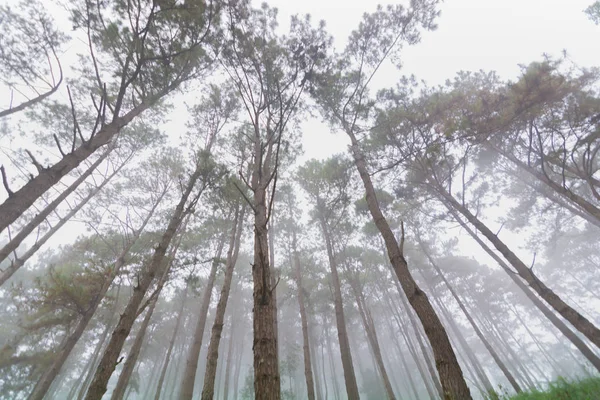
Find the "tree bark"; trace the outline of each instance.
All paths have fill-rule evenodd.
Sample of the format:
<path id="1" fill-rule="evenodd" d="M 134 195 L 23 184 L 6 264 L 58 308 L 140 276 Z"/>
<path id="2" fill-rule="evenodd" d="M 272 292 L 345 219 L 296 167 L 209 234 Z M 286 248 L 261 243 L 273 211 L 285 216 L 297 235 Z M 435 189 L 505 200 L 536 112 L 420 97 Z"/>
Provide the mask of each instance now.
<path id="1" fill-rule="evenodd" d="M 419 238 L 418 240 L 424 253 L 438 275 L 442 280 L 459 306 L 459 307 L 465 316 L 478 337 L 482 342 L 506 378 L 517 393 L 521 393 L 522 389 L 504 363 L 500 358 L 485 336 L 481 331 L 471 316 L 469 312 L 458 295 L 437 264 L 433 259 Z"/>
<path id="2" fill-rule="evenodd" d="M 39 212 L 25 225 L 19 231 L 0 251 L 0 263 L 6 259 L 27 237 L 33 231 L 72 193 L 87 179 L 108 156 L 114 148 L 110 147 L 72 183 L 54 199 Z M 0 285 L 6 280 L 3 273 L 0 281 Z M 107 182 L 112 176 L 103 182 Z"/>
<path id="3" fill-rule="evenodd" d="M 91 138 L 74 150 L 64 156 L 55 164 L 47 168 L 42 168 L 37 176 L 30 180 L 22 187 L 7 198 L 0 206 L 0 232 L 4 231 L 7 227 L 23 214 L 37 199 L 85 160 L 98 149 L 108 144 L 119 131 L 128 124 L 136 117 L 151 106 L 153 102 L 147 102 L 139 105 L 124 115 L 113 119 L 113 121 L 105 125 Z"/>
<path id="4" fill-rule="evenodd" d="M 198 366 L 199 358 L 202 346 L 202 342 L 214 283 L 218 266 L 221 261 L 221 257 L 226 238 L 226 235 L 223 235 L 218 243 L 216 255 L 213 261 L 207 282 L 198 316 L 198 318 L 194 332 L 192 343 L 190 346 L 182 381 L 179 398 L 181 400 L 191 400 L 193 396 L 194 388 Z"/>
<path id="5" fill-rule="evenodd" d="M 233 359 L 233 354 L 234 334 L 236 326 L 237 326 L 235 317 L 232 314 L 231 321 L 231 327 L 229 336 L 228 341 L 228 345 L 226 362 L 225 375 L 224 383 L 223 400 L 228 400 L 229 395 L 229 391 L 230 381 Z"/>
<path id="6" fill-rule="evenodd" d="M 407 262 L 391 228 L 381 211 L 364 157 L 359 148 L 358 140 L 351 129 L 345 129 L 351 140 L 351 150 L 355 165 L 365 188 L 367 204 L 372 217 L 385 243 L 389 259 L 395 273 L 410 304 L 416 313 L 424 329 L 434 353 L 435 362 L 443 389 L 445 400 L 464 400 L 471 399 L 471 395 L 446 332 L 426 295 L 419 287 L 409 271 Z"/>
<path id="7" fill-rule="evenodd" d="M 280 386 L 280 377 L 278 361 L 278 354 L 277 333 L 275 329 L 275 301 L 271 275 L 272 273 L 269 260 L 268 229 L 268 211 L 266 193 L 269 179 L 263 175 L 262 160 L 258 160 L 255 164 L 252 176 L 254 219 L 254 257 L 252 266 L 253 288 L 253 321 L 254 387 L 256 400 L 277 400 L 281 399 Z M 261 145 L 260 141 L 256 145 L 255 155 L 262 154 Z M 264 170 L 270 171 L 269 167 Z"/>
<path id="8" fill-rule="evenodd" d="M 595 345 L 600 349 L 600 330 L 581 314 L 567 304 L 538 278 L 528 266 L 527 266 L 484 224 L 464 206 L 459 203 L 455 198 L 439 185 L 436 185 L 436 189 L 443 199 L 445 204 L 459 212 L 483 234 L 494 246 L 515 269 L 518 275 L 525 280 L 532 289 L 564 318 L 583 334 Z"/>
<path id="9" fill-rule="evenodd" d="M 211 338 L 209 343 L 204 381 L 201 397 L 202 400 L 212 400 L 215 394 L 214 391 L 218 360 L 219 348 L 226 310 L 235 266 L 238 257 L 244 220 L 245 208 L 240 209 L 239 205 L 237 205 L 232 226 L 227 257 L 225 275 L 218 303 L 216 308 L 215 317 L 211 333 Z"/>
<path id="10" fill-rule="evenodd" d="M 113 282 L 115 278 L 125 263 L 125 258 L 142 233 L 163 197 L 164 191 L 145 218 L 140 227 L 134 234 L 131 240 L 122 251 L 118 257 L 111 271 L 109 271 L 105 281 L 99 292 L 93 300 L 79 322 L 75 330 L 65 342 L 61 349 L 49 368 L 46 369 L 40 378 L 29 397 L 28 400 L 42 400 L 60 371 L 68 357 L 83 333 Z"/>
<path id="11" fill-rule="evenodd" d="M 524 284 L 501 258 L 467 225 L 453 209 L 449 208 L 450 212 L 454 218 L 486 252 L 491 257 L 505 270 L 511 279 L 532 302 L 541 313 L 574 345 L 595 368 L 600 372 L 600 358 L 561 320 L 531 291 L 530 287 Z"/>
<path id="12" fill-rule="evenodd" d="M 372 350 L 376 366 L 382 379 L 387 396 L 391 400 L 395 400 L 395 395 L 389 378 L 384 364 L 379 342 L 377 337 L 375 325 L 361 290 L 359 290 L 358 284 L 356 278 L 352 276 L 351 281 L 351 288 L 354 294 L 361 320 L 367 336 L 368 341 Z"/>
<path id="13" fill-rule="evenodd" d="M 175 327 L 169 343 L 168 349 L 158 382 L 157 388 L 156 388 L 154 400 L 159 400 L 167 370 L 170 362 L 172 353 L 179 329 L 188 292 L 187 286 L 184 290 L 183 298 L 182 298 L 180 307 L 177 316 Z"/>
<path id="14" fill-rule="evenodd" d="M 304 295 L 304 289 L 302 285 L 302 271 L 299 254 L 297 248 L 297 240 L 296 233 L 294 230 L 292 240 L 292 249 L 294 260 L 293 259 L 297 289 L 297 297 L 299 306 L 301 321 L 303 341 L 304 372 L 307 388 L 307 396 L 309 400 L 315 400 L 315 395 L 312 366 L 309 337 L 308 318 L 307 318 Z"/>
<path id="15" fill-rule="evenodd" d="M 123 400 L 128 384 L 137 362 L 146 334 L 147 329 L 149 325 L 158 300 L 158 292 L 149 305 L 144 318 L 137 333 L 131 348 L 122 369 L 118 379 L 117 384 L 111 396 L 111 400 Z"/>
<path id="16" fill-rule="evenodd" d="M 190 207 L 186 210 L 186 205 L 195 185 L 204 170 L 199 162 L 196 169 L 189 180 L 179 202 L 159 243 L 155 248 L 150 262 L 142 268 L 137 284 L 133 289 L 133 293 L 113 333 L 96 372 L 85 399 L 90 400 L 100 400 L 106 391 L 108 382 L 115 368 L 124 343 L 130 332 L 137 315 L 138 308 L 155 277 L 162 274 L 169 264 L 165 262 L 166 252 Z M 197 195 L 192 204 L 198 199 Z"/>
<path id="17" fill-rule="evenodd" d="M 341 285 L 337 267 L 337 262 L 335 258 L 331 236 L 323 216 L 321 214 L 319 217 L 322 233 L 325 240 L 327 253 L 331 272 L 332 281 L 334 292 L 334 305 L 339 345 L 347 395 L 349 400 L 355 400 L 360 398 L 359 392 L 353 365 L 351 351 L 348 336 L 343 307 L 343 301 L 341 291 Z"/>

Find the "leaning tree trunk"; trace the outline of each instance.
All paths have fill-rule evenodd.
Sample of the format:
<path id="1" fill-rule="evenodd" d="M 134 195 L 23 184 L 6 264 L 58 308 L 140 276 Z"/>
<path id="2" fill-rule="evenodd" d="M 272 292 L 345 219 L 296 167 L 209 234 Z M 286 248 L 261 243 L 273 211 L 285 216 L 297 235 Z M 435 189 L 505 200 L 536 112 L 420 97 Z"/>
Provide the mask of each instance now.
<path id="1" fill-rule="evenodd" d="M 188 290 L 187 285 L 184 291 L 184 293 L 177 316 L 175 327 L 169 343 L 169 345 L 165 359 L 158 382 L 155 394 L 154 400 L 159 400 L 162 389 L 167 371 L 169 366 L 174 346 L 180 326 L 183 314 L 185 303 L 187 298 Z"/>
<path id="2" fill-rule="evenodd" d="M 358 283 L 355 277 L 351 277 L 350 286 L 354 295 L 363 326 L 365 330 L 375 360 L 375 364 L 383 381 L 387 396 L 391 400 L 395 400 L 395 395 L 388 375 L 384 363 L 378 339 L 377 337 L 375 325 L 361 290 L 359 290 Z"/>
<path id="3" fill-rule="evenodd" d="M 389 259 L 395 273 L 410 304 L 415 311 L 422 324 L 434 353 L 435 362 L 443 389 L 445 398 L 457 400 L 471 399 L 471 395 L 445 329 L 427 297 L 417 284 L 411 274 L 401 248 L 398 243 L 395 236 L 381 210 L 374 189 L 364 156 L 359 148 L 359 144 L 356 137 L 350 129 L 346 130 L 351 140 L 351 150 L 354 161 L 365 188 L 367 204 L 372 217 L 385 243 Z"/>
<path id="4" fill-rule="evenodd" d="M 99 185 L 95 188 L 83 199 L 52 227 L 40 238 L 24 253 L 17 258 L 12 260 L 10 266 L 0 274 L 0 287 L 30 258 L 63 226 L 93 198 L 97 193 L 101 191 L 104 186 L 119 172 L 120 168 L 116 170 Z"/>
<path id="5" fill-rule="evenodd" d="M 566 303 L 540 280 L 533 272 L 531 268 L 524 264 L 500 239 L 497 235 L 493 232 L 464 206 L 457 201 L 452 195 L 439 185 L 436 185 L 436 190 L 443 199 L 445 204 L 459 212 L 483 234 L 515 269 L 517 273 L 543 300 L 591 341 L 595 345 L 600 349 L 600 330 L 581 314 Z"/>
<path id="6" fill-rule="evenodd" d="M 133 293 L 111 337 L 86 396 L 85 400 L 100 400 L 106 391 L 108 382 L 115 368 L 124 343 L 129 334 L 137 316 L 138 309 L 155 277 L 162 274 L 163 270 L 168 267 L 165 262 L 166 251 L 187 213 L 185 206 L 203 170 L 199 162 L 196 169 L 190 178 L 183 194 L 158 245 L 154 249 L 154 253 L 148 264 L 143 267 L 136 285 L 133 289 Z"/>
<path id="7" fill-rule="evenodd" d="M 64 155 L 57 163 L 47 168 L 40 168 L 40 173 L 11 195 L 0 205 L 0 233 L 5 229 L 25 212 L 37 199 L 97 150 L 109 143 L 118 132 L 140 114 L 153 104 L 147 102 L 139 105 L 121 117 L 115 118 L 109 123 L 105 125 L 89 139 L 69 153 Z"/>
<path id="8" fill-rule="evenodd" d="M 294 229 L 292 240 L 292 248 L 294 260 L 293 259 L 297 289 L 297 297 L 299 305 L 303 339 L 304 372 L 307 388 L 307 396 L 309 400 L 315 400 L 315 394 L 310 350 L 308 321 L 305 304 L 304 293 L 304 289 L 302 285 L 302 272 L 299 254 L 297 248 L 297 239 L 295 230 Z"/>
<path id="9" fill-rule="evenodd" d="M 25 225 L 24 225 L 16 235 L 12 236 L 11 240 L 0 250 L 0 263 L 6 259 L 27 237 L 32 232 L 41 224 L 42 224 L 49 215 L 72 193 L 86 180 L 109 155 L 112 151 L 114 147 L 110 147 L 74 181 L 54 199 L 40 211 Z"/>
<path id="10" fill-rule="evenodd" d="M 535 169 L 508 152 L 502 150 L 489 142 L 486 142 L 487 147 L 497 152 L 516 165 L 517 167 L 526 172 L 543 183 L 548 187 L 582 209 L 592 217 L 598 221 L 600 221 L 600 208 L 599 208 L 581 196 L 577 194 L 563 185 L 558 183 L 551 179 L 545 171 L 541 172 Z"/>
<path id="11" fill-rule="evenodd" d="M 218 361 L 219 346 L 224 323 L 225 314 L 227 306 L 233 275 L 234 269 L 238 256 L 243 228 L 245 209 L 240 210 L 238 205 L 235 211 L 235 215 L 232 226 L 228 252 L 227 257 L 225 275 L 218 303 L 216 308 L 215 317 L 211 333 L 211 337 L 207 353 L 207 359 L 201 400 L 212 400 L 215 394 L 214 390 Z"/>
<path id="12" fill-rule="evenodd" d="M 231 331 L 229 336 L 225 371 L 223 399 L 226 400 L 228 399 L 230 381 L 231 379 L 231 375 L 233 360 L 233 354 L 234 334 L 236 326 L 235 316 L 232 315 L 231 320 Z"/>
<path id="13" fill-rule="evenodd" d="M 585 343 L 532 292 L 530 288 L 526 285 L 516 276 L 505 262 L 476 234 L 474 230 L 469 227 L 452 208 L 448 208 L 453 217 L 482 248 L 489 255 L 505 270 L 511 279 L 523 292 L 546 318 L 574 345 L 595 368 L 600 372 L 600 359 Z"/>
<path id="14" fill-rule="evenodd" d="M 214 283 L 218 266 L 221 262 L 221 257 L 226 238 L 224 234 L 219 240 L 215 257 L 213 260 L 206 286 L 204 290 L 203 297 L 191 344 L 189 349 L 182 381 L 179 398 L 181 400 L 191 400 L 193 396 L 194 388 L 198 366 L 199 358 L 202 346 L 202 342 Z"/>
<path id="15" fill-rule="evenodd" d="M 154 213 L 164 194 L 163 192 L 145 218 L 140 227 L 134 234 L 131 240 L 121 252 L 116 261 L 112 271 L 103 284 L 99 292 L 91 303 L 79 322 L 75 330 L 65 342 L 50 366 L 43 373 L 33 390 L 28 399 L 31 400 L 42 400 L 46 394 L 65 362 L 86 328 L 107 292 L 126 261 L 125 258 L 142 233 Z"/>
<path id="16" fill-rule="evenodd" d="M 482 342 L 506 378 L 517 393 L 523 392 L 516 380 L 485 336 L 481 331 L 471 316 L 469 312 L 456 292 L 439 267 L 425 248 L 424 244 L 419 240 L 419 242 L 423 251 L 430 263 L 444 283 L 459 306 L 478 337 Z"/>
<path id="17" fill-rule="evenodd" d="M 325 221 L 322 215 L 319 218 L 322 231 L 326 244 L 326 248 L 330 267 L 334 293 L 334 305 L 340 352 L 347 395 L 349 400 L 359 399 L 360 397 L 352 360 L 350 345 L 346 326 L 341 289 L 341 285 L 333 248 L 332 240 Z"/>
<path id="18" fill-rule="evenodd" d="M 158 293 L 155 293 L 157 295 L 152 299 L 145 316 L 140 326 L 128 355 L 126 359 L 118 379 L 117 384 L 111 396 L 111 400 L 123 400 L 128 384 L 137 362 L 146 334 L 147 329 L 158 301 Z"/>

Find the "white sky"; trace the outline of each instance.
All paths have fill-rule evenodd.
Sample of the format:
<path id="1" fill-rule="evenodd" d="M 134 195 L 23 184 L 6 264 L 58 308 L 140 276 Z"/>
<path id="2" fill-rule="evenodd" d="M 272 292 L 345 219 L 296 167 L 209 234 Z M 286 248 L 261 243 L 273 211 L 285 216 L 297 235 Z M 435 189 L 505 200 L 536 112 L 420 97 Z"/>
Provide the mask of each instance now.
<path id="1" fill-rule="evenodd" d="M 440 6 L 442 13 L 438 20 L 438 30 L 424 33 L 421 43 L 404 49 L 403 58 L 404 68 L 399 71 L 390 67 L 382 70 L 374 82 L 378 86 L 372 89 L 393 86 L 402 75 L 414 74 L 418 79 L 423 79 L 430 85 L 441 84 L 461 70 L 496 70 L 502 78 L 515 78 L 519 72 L 518 64 L 525 64 L 540 59 L 544 52 L 558 57 L 565 49 L 573 61 L 582 66 L 600 65 L 600 27 L 589 21 L 583 11 L 593 0 L 448 0 Z M 335 38 L 336 47 L 341 50 L 349 33 L 357 26 L 363 13 L 373 11 L 378 3 L 353 0 L 306 0 L 302 1 L 268 0 L 269 5 L 279 8 L 280 25 L 287 26 L 290 15 L 310 13 L 315 23 L 322 18 L 326 21 L 328 30 Z M 318 119 L 305 122 L 302 129 L 304 154 L 298 162 L 311 158 L 325 158 L 332 154 L 346 151 L 347 139 L 345 134 L 333 134 Z M 165 126 L 167 135 L 179 136 L 185 128 L 185 120 L 173 116 Z M 509 245 L 518 245 L 518 237 L 505 238 Z M 14 4 L 17 0 L 0 0 L 0 4 Z M 178 98 L 174 103 L 181 103 L 184 99 Z M 64 58 L 72 59 L 67 53 Z"/>
<path id="2" fill-rule="evenodd" d="M 600 28 L 589 21 L 583 12 L 594 0 L 446 0 L 442 5 L 437 30 L 424 33 L 421 43 L 404 49 L 403 58 L 404 68 L 400 71 L 390 68 L 383 71 L 375 82 L 380 86 L 394 86 L 400 76 L 413 74 L 419 79 L 425 80 L 429 85 L 442 84 L 446 79 L 453 78 L 458 71 L 496 70 L 502 78 L 515 78 L 519 72 L 518 64 L 526 64 L 541 59 L 543 52 L 558 57 L 565 48 L 571 60 L 582 66 L 600 66 Z M 350 0 L 307 0 L 303 1 L 269 0 L 269 4 L 278 8 L 281 22 L 289 21 L 289 15 L 310 13 L 316 21 L 322 19 L 326 21 L 328 30 L 335 38 L 337 48 L 344 46 L 347 35 L 358 25 L 363 13 L 373 11 L 379 2 Z M 343 134 L 332 136 L 326 126 L 309 123 L 304 131 L 303 145 L 306 152 L 305 158 L 323 158 L 334 152 L 344 151 L 347 141 Z"/>

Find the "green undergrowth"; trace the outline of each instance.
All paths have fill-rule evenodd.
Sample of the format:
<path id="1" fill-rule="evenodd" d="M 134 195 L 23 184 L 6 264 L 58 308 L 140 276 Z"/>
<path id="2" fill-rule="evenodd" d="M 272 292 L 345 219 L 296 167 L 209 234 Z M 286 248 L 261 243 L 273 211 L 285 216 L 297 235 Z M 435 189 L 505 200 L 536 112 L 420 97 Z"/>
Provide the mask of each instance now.
<path id="1" fill-rule="evenodd" d="M 561 378 L 551 383 L 546 391 L 532 391 L 526 392 L 510 397 L 505 397 L 506 400 L 600 400 L 600 377 L 595 377 L 571 382 Z"/>

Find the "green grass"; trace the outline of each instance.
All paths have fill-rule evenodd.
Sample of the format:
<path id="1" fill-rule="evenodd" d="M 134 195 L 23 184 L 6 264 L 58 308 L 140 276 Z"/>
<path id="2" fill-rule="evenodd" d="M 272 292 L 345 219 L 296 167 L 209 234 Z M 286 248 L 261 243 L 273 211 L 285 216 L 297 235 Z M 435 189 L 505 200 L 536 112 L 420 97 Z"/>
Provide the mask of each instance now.
<path id="1" fill-rule="evenodd" d="M 569 382 L 560 377 L 557 381 L 552 382 L 547 390 L 543 392 L 537 391 L 525 392 L 505 399 L 510 400 L 600 400 L 600 378 L 595 377 L 573 382 Z"/>

